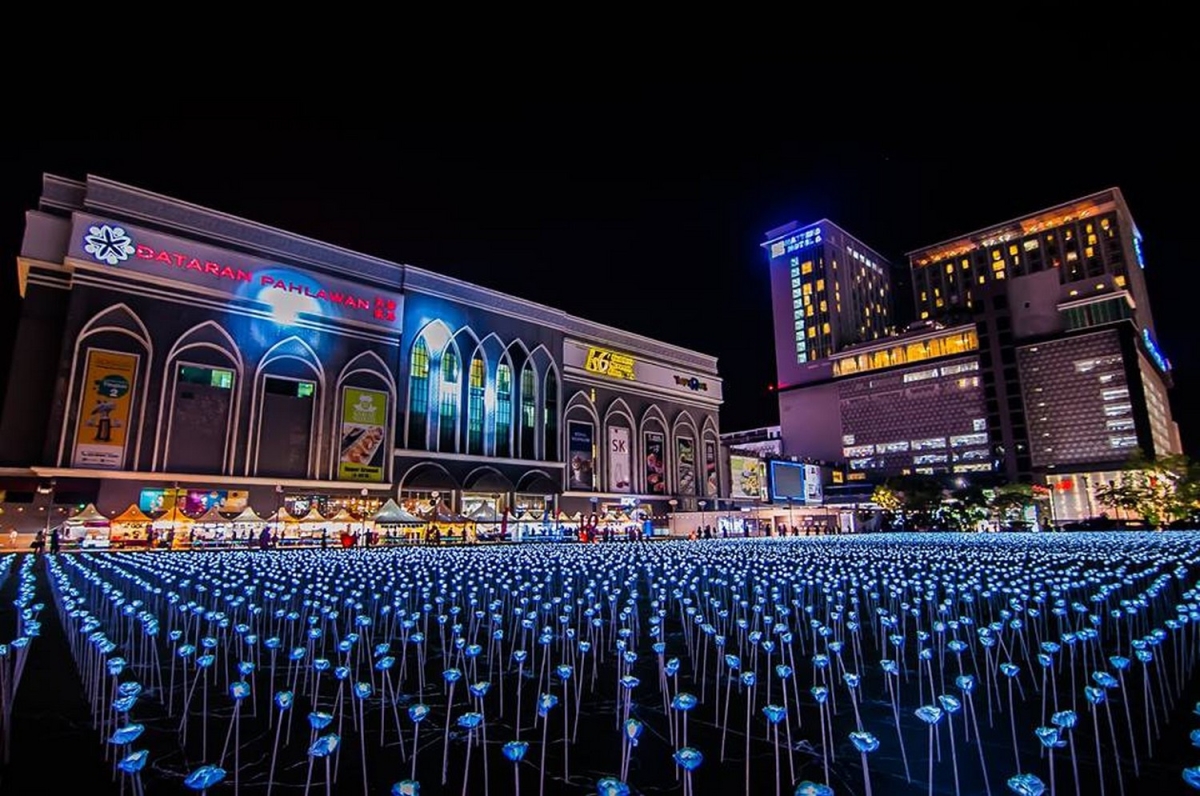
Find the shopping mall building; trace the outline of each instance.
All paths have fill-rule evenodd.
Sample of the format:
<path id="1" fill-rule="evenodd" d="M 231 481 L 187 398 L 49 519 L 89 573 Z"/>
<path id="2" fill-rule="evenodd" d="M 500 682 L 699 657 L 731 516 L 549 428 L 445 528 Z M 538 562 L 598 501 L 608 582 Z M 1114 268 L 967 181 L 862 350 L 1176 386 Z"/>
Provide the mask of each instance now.
<path id="1" fill-rule="evenodd" d="M 294 514 L 370 509 L 391 495 L 404 502 L 437 500 L 464 514 L 588 512 L 618 506 L 656 516 L 720 494 L 718 413 L 723 393 L 714 358 L 409 265 L 390 262 L 104 179 L 70 180 L 47 175 L 38 208 L 28 212 L 18 267 L 22 306 L 0 426 L 0 483 L 6 524 L 93 501 L 107 515 L 137 504 L 150 511 L 179 502 L 198 513 L 214 504 L 234 512 L 248 504 L 264 516 L 283 506 Z"/>

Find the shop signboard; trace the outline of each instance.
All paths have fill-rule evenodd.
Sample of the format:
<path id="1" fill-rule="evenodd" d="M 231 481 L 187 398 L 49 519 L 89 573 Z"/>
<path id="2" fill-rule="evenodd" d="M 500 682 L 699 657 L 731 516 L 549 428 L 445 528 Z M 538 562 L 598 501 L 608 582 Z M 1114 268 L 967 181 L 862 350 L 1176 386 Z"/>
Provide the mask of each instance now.
<path id="1" fill-rule="evenodd" d="M 388 395 L 384 392 L 347 386 L 343 388 L 342 403 L 342 421 L 339 450 L 338 479 L 351 481 L 378 482 L 383 480 Z"/>
<path id="2" fill-rule="evenodd" d="M 81 399 L 72 458 L 72 467 L 117 470 L 124 468 L 132 402 L 139 359 L 137 355 L 92 348 L 88 350 L 81 389 Z"/>
<path id="3" fill-rule="evenodd" d="M 595 489 L 594 472 L 594 428 L 590 423 L 570 422 L 568 426 L 568 454 L 570 466 L 569 489 L 591 491 Z"/>
<path id="4" fill-rule="evenodd" d="M 665 438 L 662 433 L 646 431 L 644 437 L 646 492 L 653 495 L 667 495 L 666 471 L 665 466 Z"/>
<path id="5" fill-rule="evenodd" d="M 689 437 L 676 437 L 677 490 L 680 495 L 696 495 L 696 485 L 695 448 L 693 439 Z"/>
<path id="6" fill-rule="evenodd" d="M 717 449 L 716 442 L 711 440 L 704 440 L 704 447 L 705 479 L 705 495 L 712 497 L 718 497 L 719 491 Z"/>
<path id="7" fill-rule="evenodd" d="M 158 280 L 166 279 L 256 303 L 269 309 L 279 323 L 289 325 L 300 317 L 340 319 L 398 331 L 402 320 L 402 296 L 397 292 L 265 261 L 235 252 L 77 212 L 73 218 L 73 229 L 68 256 L 79 261 Z"/>
<path id="8" fill-rule="evenodd" d="M 736 499 L 747 499 L 760 500 L 766 498 L 765 462 L 754 457 L 731 455 L 730 460 L 731 481 L 730 488 L 730 497 Z"/>
<path id="9" fill-rule="evenodd" d="M 630 437 L 630 430 L 624 427 L 614 426 L 609 426 L 608 431 L 609 444 L 608 449 L 608 489 L 613 492 L 631 492 L 632 475 Z"/>
<path id="10" fill-rule="evenodd" d="M 214 507 L 219 511 L 230 513 L 239 513 L 247 507 L 249 492 L 242 490 L 213 490 L 170 488 L 145 488 L 140 491 L 138 506 L 144 513 L 153 514 L 168 511 L 177 506 L 186 514 L 197 516 Z"/>

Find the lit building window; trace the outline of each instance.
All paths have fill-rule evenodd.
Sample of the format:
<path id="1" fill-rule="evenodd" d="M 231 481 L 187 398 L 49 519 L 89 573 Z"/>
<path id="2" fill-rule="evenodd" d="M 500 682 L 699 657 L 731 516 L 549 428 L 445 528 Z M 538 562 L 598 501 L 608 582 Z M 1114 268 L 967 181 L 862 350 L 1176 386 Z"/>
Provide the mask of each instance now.
<path id="1" fill-rule="evenodd" d="M 806 275 L 811 274 L 813 270 L 813 261 L 805 261 L 801 266 L 801 274 Z"/>
<path id="2" fill-rule="evenodd" d="M 469 373 L 468 392 L 468 419 L 467 454 L 480 455 L 484 454 L 483 443 L 485 368 L 483 359 L 477 355 L 472 360 Z"/>
<path id="3" fill-rule="evenodd" d="M 428 349 L 424 337 L 420 337 L 413 346 L 410 362 L 409 400 L 408 423 L 408 447 L 416 449 L 427 449 L 426 436 L 430 366 Z"/>
<path id="4" fill-rule="evenodd" d="M 441 377 L 439 396 L 438 451 L 456 452 L 457 442 L 457 426 L 458 418 L 460 365 L 457 353 L 453 348 L 448 346 L 442 354 L 440 371 Z"/>
<path id="5" fill-rule="evenodd" d="M 830 322 L 825 322 L 822 327 L 822 332 L 825 334 L 829 334 L 831 330 Z"/>
<path id="6" fill-rule="evenodd" d="M 512 375 L 510 365 L 502 362 L 497 366 L 496 385 L 496 411 L 495 452 L 498 457 L 511 457 L 512 399 Z"/>
<path id="7" fill-rule="evenodd" d="M 559 459 L 557 422 L 558 392 L 558 382 L 553 370 L 549 369 L 546 376 L 543 402 L 544 406 L 544 459 L 555 462 Z"/>
<path id="8" fill-rule="evenodd" d="M 521 403 L 520 456 L 526 459 L 535 459 L 536 396 L 535 391 L 535 376 L 531 362 L 526 362 L 522 370 L 520 399 Z"/>

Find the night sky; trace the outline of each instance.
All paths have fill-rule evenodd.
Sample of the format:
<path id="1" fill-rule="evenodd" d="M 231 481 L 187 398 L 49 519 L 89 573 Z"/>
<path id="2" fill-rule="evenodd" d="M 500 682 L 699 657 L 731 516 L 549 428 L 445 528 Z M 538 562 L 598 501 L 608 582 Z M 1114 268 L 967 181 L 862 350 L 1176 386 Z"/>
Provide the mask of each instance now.
<path id="1" fill-rule="evenodd" d="M 1047 117 L 1018 104 L 897 107 L 894 113 L 861 113 L 849 102 L 804 108 L 802 99 L 753 89 L 673 88 L 638 95 L 598 94 L 567 102 L 499 100 L 400 105 L 395 124 L 365 127 L 342 115 L 315 118 L 279 105 L 227 106 L 177 125 L 149 118 L 118 125 L 119 133 L 85 139 L 40 137 L 18 132 L 0 152 L 0 358 L 5 375 L 18 308 L 15 273 L 25 210 L 35 208 L 43 171 L 79 179 L 91 173 L 377 256 L 445 273 L 664 341 L 715 355 L 726 387 L 720 427 L 727 431 L 776 423 L 772 328 L 765 256 L 759 246 L 765 231 L 793 219 L 808 222 L 827 217 L 893 260 L 902 320 L 912 319 L 904 252 L 1109 187 L 1121 187 L 1144 238 L 1147 278 L 1161 347 L 1176 367 L 1172 404 L 1188 453 L 1200 453 L 1200 355 L 1196 353 L 1193 236 L 1200 216 L 1187 194 L 1197 185 L 1197 153 L 1183 111 L 1135 109 L 1121 102 L 1106 111 Z M 78 126 L 55 125 L 81 134 L 90 126 L 80 117 Z"/>

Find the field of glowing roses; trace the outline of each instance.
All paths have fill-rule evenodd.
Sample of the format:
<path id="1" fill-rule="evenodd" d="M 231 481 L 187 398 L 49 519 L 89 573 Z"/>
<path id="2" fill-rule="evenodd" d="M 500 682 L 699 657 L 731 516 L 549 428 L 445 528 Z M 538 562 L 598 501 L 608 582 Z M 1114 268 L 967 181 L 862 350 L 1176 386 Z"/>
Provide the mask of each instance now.
<path id="1" fill-rule="evenodd" d="M 587 545 L 535 544 L 472 548 L 98 553 L 0 559 L 20 600 L 15 623 L 0 625 L 0 683 L 7 718 L 25 659 L 52 631 L 66 636 L 60 684 L 85 700 L 92 742 L 71 754 L 93 756 L 109 775 L 91 793 L 402 794 L 804 794 L 1042 794 L 1119 796 L 1200 788 L 1200 715 L 1195 715 L 1200 533 L 963 535 L 935 534 Z M 23 686 L 16 711 L 39 696 Z"/>

